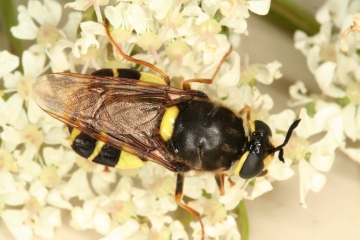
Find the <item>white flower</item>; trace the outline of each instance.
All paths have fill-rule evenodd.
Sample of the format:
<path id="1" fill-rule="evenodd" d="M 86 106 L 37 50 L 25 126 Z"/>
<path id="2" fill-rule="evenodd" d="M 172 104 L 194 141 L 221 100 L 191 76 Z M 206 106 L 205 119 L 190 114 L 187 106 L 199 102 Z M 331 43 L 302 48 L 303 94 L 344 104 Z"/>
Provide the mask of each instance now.
<path id="1" fill-rule="evenodd" d="M 92 64 L 92 68 L 99 69 L 103 61 L 103 56 L 106 54 L 105 51 L 100 50 L 105 43 L 104 42 L 101 46 L 97 36 L 101 36 L 105 35 L 105 30 L 102 24 L 91 21 L 87 21 L 80 24 L 81 32 L 81 38 L 77 39 L 72 47 L 72 52 L 75 58 L 80 58 L 84 64 L 81 73 L 85 74 L 90 64 Z"/>
<path id="2" fill-rule="evenodd" d="M 315 77 L 321 90 L 327 95 L 334 98 L 341 98 L 345 96 L 345 92 L 341 89 L 337 87 L 333 84 L 333 80 L 335 72 L 336 64 L 332 62 L 325 62 L 319 66 L 315 72 Z"/>
<path id="3" fill-rule="evenodd" d="M 240 177 L 236 176 L 232 176 L 228 181 L 225 181 L 225 195 L 219 197 L 218 201 L 223 204 L 227 211 L 232 210 L 239 204 L 239 203 L 247 194 L 244 188 L 244 185 L 246 188 L 246 180 L 240 178 Z M 234 184 L 233 187 L 230 183 L 231 180 Z"/>
<path id="4" fill-rule="evenodd" d="M 292 107 L 303 105 L 313 102 L 313 99 L 309 96 L 306 95 L 308 91 L 303 81 L 297 81 L 296 83 L 290 86 L 289 91 L 291 98 L 291 99 L 288 104 Z"/>
<path id="5" fill-rule="evenodd" d="M 253 1 L 252 0 L 248 1 L 249 6 L 249 10 L 260 15 L 265 15 L 269 12 L 270 6 L 270 4 L 271 0 L 257 0 Z"/>
<path id="6" fill-rule="evenodd" d="M 94 197 L 94 195 L 87 177 L 87 172 L 81 169 L 79 169 L 73 173 L 72 174 L 66 185 L 65 189 L 63 189 L 62 194 L 65 198 L 65 199 L 69 199 L 76 196 L 77 197 L 81 200 L 85 200 L 90 199 Z"/>
<path id="7" fill-rule="evenodd" d="M 305 209 L 307 206 L 305 202 L 305 197 L 309 190 L 311 190 L 315 192 L 319 192 L 323 187 L 324 186 L 326 181 L 326 177 L 322 174 L 317 171 L 304 159 L 299 162 L 300 187 L 300 202 Z"/>
<path id="8" fill-rule="evenodd" d="M 16 69 L 19 64 L 19 58 L 16 56 L 9 53 L 9 52 L 5 50 L 0 52 L 0 78 Z"/>
<path id="9" fill-rule="evenodd" d="M 97 17 L 98 22 L 102 23 L 102 15 L 100 10 L 100 6 L 103 6 L 108 4 L 109 0 L 77 0 L 69 4 L 68 2 L 65 6 L 65 7 L 69 7 L 73 8 L 77 10 L 84 11 L 88 9 L 89 7 L 93 6 Z"/>
<path id="10" fill-rule="evenodd" d="M 223 65 L 221 70 L 225 72 L 221 76 L 221 78 L 218 78 L 215 82 L 216 86 L 218 90 L 219 91 L 228 87 L 232 88 L 235 86 L 237 86 L 240 80 L 240 73 L 239 69 L 240 63 L 240 57 L 238 53 L 236 52 L 232 52 L 229 56 L 230 63 L 229 64 L 225 64 Z"/>
<path id="11" fill-rule="evenodd" d="M 52 165 L 57 167 L 57 171 L 59 175 L 63 176 L 67 174 L 68 174 L 73 167 L 75 162 L 75 155 L 74 151 L 67 146 L 67 148 L 61 146 L 57 148 L 46 146 L 43 150 L 43 161 L 44 161 L 46 165 L 50 166 Z M 68 159 L 65 162 L 64 159 Z"/>
<path id="12" fill-rule="evenodd" d="M 360 138 L 360 105 L 359 105 L 350 104 L 345 107 L 344 107 L 342 111 L 344 126 L 344 131 L 347 137 L 351 139 L 353 141 L 359 140 Z"/>
<path id="13" fill-rule="evenodd" d="M 4 78 L 5 93 L 9 98 L 0 99 L 0 110 L 5 115 L 1 119 L 0 179 L 7 183 L 0 186 L 0 210 L 4 213 L 3 218 L 9 228 L 17 238 L 28 239 L 36 237 L 44 239 L 54 239 L 54 229 L 61 225 L 61 214 L 66 211 L 71 212 L 70 226 L 80 230 L 92 229 L 106 237 L 102 239 L 137 239 L 160 238 L 185 239 L 189 238 L 182 224 L 169 216 L 169 212 L 179 208 L 173 198 L 176 182 L 175 175 L 159 165 L 150 163 L 137 170 L 111 170 L 75 156 L 66 141 L 69 137 L 66 127 L 61 123 L 44 114 L 30 98 L 31 86 L 34 79 L 49 69 L 56 71 L 86 72 L 90 68 L 98 69 L 107 66 L 120 66 L 113 61 L 120 56 L 108 49 L 109 44 L 102 23 L 101 6 L 110 22 L 111 34 L 122 49 L 137 58 L 156 64 L 170 76 L 185 79 L 210 78 L 218 67 L 221 60 L 230 47 L 230 39 L 239 40 L 239 33 L 247 33 L 246 18 L 250 17 L 249 10 L 258 14 L 267 14 L 270 0 L 252 1 L 222 1 L 204 0 L 200 5 L 198 1 L 123 1 L 111 2 L 107 0 L 76 0 L 64 6 L 84 11 L 91 7 L 95 10 L 97 22 L 85 20 L 80 23 L 83 14 L 71 12 L 67 23 L 60 29 L 61 6 L 55 0 L 43 1 L 34 0 L 19 8 L 19 25 L 11 29 L 17 38 L 32 40 L 36 39 L 37 43 L 24 52 L 22 59 L 23 73 L 18 72 L 10 73 L 18 64 L 15 58 L 0 52 L 0 62 L 5 62 L 9 69 L 0 69 L 0 76 Z M 232 211 L 244 197 L 254 198 L 272 189 L 269 179 L 281 180 L 291 176 L 288 164 L 302 160 L 312 147 L 304 138 L 298 137 L 289 150 L 285 150 L 286 166 L 278 161 L 269 170 L 269 177 L 255 179 L 253 188 L 246 189 L 250 183 L 234 175 L 225 184 L 226 195 L 220 197 L 213 175 L 192 176 L 186 177 L 183 194 L 187 203 L 187 197 L 192 198 L 188 205 L 201 212 L 207 235 L 214 238 L 240 239 L 240 235 Z M 281 75 L 278 63 L 244 65 L 240 72 L 240 55 L 234 51 L 222 66 L 212 85 L 194 84 L 193 88 L 209 90 L 209 94 L 239 111 L 246 104 L 252 107 L 252 118 L 268 120 L 273 123 L 270 128 L 283 132 L 295 117 L 293 111 L 285 111 L 270 118 L 269 110 L 275 105 L 269 95 L 260 93 L 254 83 L 270 84 Z M 329 136 L 314 145 L 310 171 L 316 169 L 327 170 L 332 164 L 331 152 L 323 148 L 330 140 L 334 140 L 332 150 L 342 143 L 342 136 L 336 123 L 342 119 L 334 113 L 320 130 L 329 130 Z M 315 73 L 324 61 L 316 57 L 324 46 L 313 46 L 304 35 L 298 42 L 305 53 L 312 52 L 311 64 Z M 197 221 L 191 224 L 194 230 L 193 238 L 201 238 L 201 224 Z M 336 71 L 342 66 L 338 63 L 328 76 L 347 75 L 347 71 Z M 285 135 L 273 132 L 275 142 L 282 141 Z M 327 88 L 338 85 L 339 81 L 334 83 L 329 77 Z M 353 61 L 348 70 L 355 73 L 356 65 Z M 322 35 L 330 36 L 330 24 Z M 304 146 L 295 150 L 296 144 L 304 142 Z M 317 44 L 330 43 L 329 37 Z M 18 207 L 17 211 L 8 209 L 10 205 Z M 323 163 L 315 161 L 317 156 L 321 157 Z M 276 119 L 288 119 L 280 124 Z M 228 30 L 231 35 L 225 34 L 222 30 Z M 138 70 L 147 71 L 143 66 Z M 305 178 L 304 183 L 308 182 L 310 178 Z M 317 124 L 322 122 L 316 118 Z M 303 188 L 305 193 L 309 188 Z"/>
<path id="14" fill-rule="evenodd" d="M 282 65 L 282 64 L 276 61 L 274 61 L 263 66 L 261 65 L 258 66 L 257 74 L 255 75 L 255 79 L 261 83 L 266 84 L 271 84 L 275 78 L 276 79 L 277 79 L 281 77 L 282 75 L 279 69 Z"/>
<path id="15" fill-rule="evenodd" d="M 53 71 L 64 71 L 70 68 L 69 60 L 66 55 L 66 48 L 70 48 L 74 44 L 70 41 L 74 41 L 78 25 L 81 19 L 81 15 L 78 13 L 69 13 L 69 19 L 62 29 L 58 29 L 57 26 L 59 24 L 62 13 L 60 4 L 56 1 L 52 0 L 42 2 L 35 0 L 28 2 L 28 7 L 22 6 L 18 6 L 19 16 L 18 14 L 19 25 L 11 28 L 11 31 L 16 38 L 28 40 L 36 40 L 36 45 L 46 50 L 46 54 L 51 60 L 51 67 Z M 28 66 L 23 64 L 24 68 Z M 40 75 L 42 72 L 38 72 Z"/>
<path id="16" fill-rule="evenodd" d="M 28 216 L 27 212 L 23 209 L 21 210 L 4 210 L 1 216 L 5 224 L 12 234 L 18 239 L 30 240 L 33 238 L 33 234 L 32 230 L 30 226 L 26 224 L 24 224 L 24 222 Z"/>
<path id="17" fill-rule="evenodd" d="M 27 51 L 23 52 L 22 64 L 24 68 L 24 75 L 22 75 L 18 72 L 11 74 L 6 75 L 3 80 L 4 80 L 5 92 L 12 94 L 10 98 L 2 105 L 2 111 L 4 115 L 3 120 L 2 118 L 3 123 L 10 123 L 18 128 L 22 127 L 26 124 L 23 117 L 21 119 L 20 116 L 23 102 L 25 101 L 31 113 L 28 112 L 29 120 L 31 120 L 31 123 L 36 123 L 38 119 L 43 114 L 42 112 L 31 99 L 30 92 L 31 94 L 31 87 L 32 83 L 36 77 L 43 72 L 44 68 L 45 60 L 45 56 L 41 48 L 37 46 L 33 46 Z"/>
<path id="18" fill-rule="evenodd" d="M 276 114 L 274 114 L 269 117 L 269 122 L 272 122 L 272 126 L 276 128 L 278 130 L 285 132 L 287 132 L 288 128 L 293 122 L 295 118 L 295 114 L 292 110 L 288 109 Z"/>
<path id="19" fill-rule="evenodd" d="M 53 239 L 55 235 L 54 228 L 60 226 L 61 222 L 60 210 L 52 207 L 46 207 L 41 209 L 37 209 L 37 214 L 31 214 L 24 209 L 20 210 L 4 210 L 2 217 L 5 223 L 8 228 L 17 239 L 32 239 L 34 234 L 39 237 L 43 239 Z"/>
<path id="20" fill-rule="evenodd" d="M 107 236 L 101 239 L 102 240 L 118 240 L 120 236 L 121 238 L 122 239 L 132 239 L 132 238 L 138 231 L 139 233 L 140 225 L 137 221 L 133 219 L 129 219 L 125 224 L 118 226 L 111 231 Z M 137 239 L 135 238 L 133 238 L 133 239 Z"/>
<path id="21" fill-rule="evenodd" d="M 178 221 L 174 221 L 170 224 L 169 229 L 170 230 L 172 239 L 176 240 L 179 239 L 179 240 L 182 239 L 187 240 L 188 238 L 188 236 L 185 230 L 183 225 Z"/>
<path id="22" fill-rule="evenodd" d="M 168 44 L 165 49 L 166 53 L 169 58 L 170 62 L 169 68 L 173 68 L 172 67 L 176 68 L 180 68 L 182 67 L 183 59 L 186 54 L 192 50 L 190 48 L 184 41 L 180 40 L 175 40 L 175 41 Z"/>
<path id="23" fill-rule="evenodd" d="M 258 177 L 254 179 L 254 185 L 250 194 L 251 195 L 246 196 L 246 199 L 254 199 L 269 191 L 271 191 L 273 188 L 270 182 L 264 177 Z"/>
<path id="24" fill-rule="evenodd" d="M 157 62 L 160 62 L 160 60 L 159 56 L 157 52 L 162 45 L 162 42 L 157 34 L 151 32 L 147 32 L 139 36 L 139 38 L 137 44 L 140 47 L 145 51 L 148 53 L 149 53 L 153 54 Z"/>
<path id="25" fill-rule="evenodd" d="M 248 10 L 247 6 L 236 1 L 230 1 L 222 1 L 220 4 L 220 10 L 224 17 L 220 22 L 221 24 L 230 28 L 234 29 L 234 32 L 239 33 L 247 33 L 247 23 L 245 19 L 249 17 L 250 16 Z"/>
<path id="26" fill-rule="evenodd" d="M 71 48 L 73 47 L 74 43 L 68 40 L 64 39 L 60 39 L 55 43 L 53 48 L 49 49 L 48 55 L 50 59 L 51 63 L 51 65 L 50 66 L 53 72 L 61 72 L 69 69 L 72 68 L 67 55 L 65 52 L 66 49 Z"/>
<path id="27" fill-rule="evenodd" d="M 350 14 L 354 11 L 356 11 L 356 7 L 355 9 L 352 3 L 351 5 L 350 2 L 355 2 L 357 1 L 346 0 L 341 2 L 334 0 L 327 0 L 317 12 L 315 16 L 317 21 L 322 24 L 324 24 L 328 22 L 334 22 L 334 23 L 338 28 L 339 26 L 340 28 L 348 14 Z M 336 15 L 332 14 L 336 11 Z"/>
<path id="28" fill-rule="evenodd" d="M 316 169 L 323 172 L 326 172 L 330 170 L 332 166 L 335 159 L 334 152 L 338 146 L 339 145 L 331 132 L 327 133 L 324 138 L 308 147 L 311 153 L 310 160 L 310 164 Z"/>
<path id="29" fill-rule="evenodd" d="M 241 239 L 241 235 L 237 229 L 237 223 L 234 217 L 232 216 L 227 216 L 226 219 L 220 222 L 215 223 L 214 226 L 206 226 L 206 232 L 209 236 L 214 238 L 216 239 L 220 238 L 233 239 Z"/>
<path id="30" fill-rule="evenodd" d="M 71 212 L 72 218 L 70 222 L 70 225 L 77 229 L 85 230 L 88 229 L 93 229 L 102 234 L 107 234 L 110 230 L 110 224 L 111 220 L 109 215 L 103 209 L 98 207 L 100 202 L 107 197 L 103 196 L 98 196 L 100 197 L 95 197 L 84 202 L 83 207 L 74 207 Z"/>
<path id="31" fill-rule="evenodd" d="M 55 38 L 55 42 L 58 35 L 56 27 L 60 21 L 61 13 L 61 6 L 57 1 L 51 0 L 44 1 L 44 5 L 38 0 L 28 1 L 28 6 L 27 8 L 21 5 L 18 7 L 19 15 L 18 14 L 19 25 L 10 29 L 16 38 L 23 39 L 34 39 L 38 37 L 43 33 L 48 32 L 42 36 L 47 37 L 51 36 Z M 49 36 L 49 33 L 54 34 Z M 40 27 L 37 26 L 39 23 Z M 47 43 L 51 43 L 51 41 Z"/>
<path id="32" fill-rule="evenodd" d="M 48 193 L 46 197 L 46 201 L 49 205 L 62 209 L 66 209 L 71 210 L 72 208 L 71 202 L 70 204 L 69 201 L 62 196 L 61 189 L 63 188 L 58 188 L 56 189 L 51 189 Z"/>
<path id="33" fill-rule="evenodd" d="M 116 174 L 115 170 L 113 171 L 104 171 L 103 167 L 102 166 L 99 168 L 95 169 L 94 173 L 91 178 L 91 184 L 96 194 L 101 195 L 99 194 L 108 195 L 112 192 L 111 185 L 113 183 L 116 181 Z"/>
<path id="34" fill-rule="evenodd" d="M 295 174 L 293 168 L 292 170 L 291 165 L 293 162 L 291 159 L 287 158 L 285 158 L 285 163 L 282 162 L 277 159 L 278 157 L 279 156 L 275 155 L 274 159 L 267 169 L 268 171 L 267 177 L 268 176 L 278 181 L 282 181 L 286 180 L 290 178 Z"/>
<path id="35" fill-rule="evenodd" d="M 218 191 L 215 182 L 214 177 L 211 175 L 203 175 L 201 176 L 187 176 L 185 180 L 184 193 L 185 196 L 195 199 L 197 199 L 202 196 L 202 192 L 205 190 L 208 193 L 213 193 L 217 191 Z"/>

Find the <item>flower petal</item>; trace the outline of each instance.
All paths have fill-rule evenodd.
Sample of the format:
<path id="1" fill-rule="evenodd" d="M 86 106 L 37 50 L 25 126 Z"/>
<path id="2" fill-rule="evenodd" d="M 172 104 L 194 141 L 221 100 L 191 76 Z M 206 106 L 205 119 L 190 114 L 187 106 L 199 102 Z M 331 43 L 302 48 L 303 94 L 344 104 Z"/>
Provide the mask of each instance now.
<path id="1" fill-rule="evenodd" d="M 19 25 L 10 28 L 11 32 L 14 36 L 15 37 L 19 39 L 30 40 L 36 39 L 37 36 L 38 28 L 35 24 L 28 12 L 25 6 L 20 5 L 19 7 L 18 5 L 18 19 Z"/>
<path id="2" fill-rule="evenodd" d="M 5 75 L 11 72 L 16 68 L 18 67 L 19 63 L 19 57 L 9 53 L 9 52 L 5 50 L 0 52 L 0 78 L 1 78 Z"/>
<path id="3" fill-rule="evenodd" d="M 331 62 L 325 62 L 318 67 L 315 73 L 315 77 L 321 90 L 326 94 L 331 97 L 337 98 L 341 98 L 346 96 L 345 91 L 340 88 L 336 87 L 333 83 L 333 79 L 335 74 L 336 64 L 337 63 Z"/>
<path id="4" fill-rule="evenodd" d="M 265 15 L 269 12 L 271 0 L 258 0 L 254 1 L 250 0 L 251 1 L 247 1 L 249 10 L 257 14 L 261 15 Z"/>
<path id="5" fill-rule="evenodd" d="M 24 223 L 28 216 L 28 212 L 25 210 L 4 210 L 1 216 L 5 224 L 10 231 L 16 239 L 26 240 L 30 240 L 33 239 L 33 233 L 31 227 L 27 224 Z"/>

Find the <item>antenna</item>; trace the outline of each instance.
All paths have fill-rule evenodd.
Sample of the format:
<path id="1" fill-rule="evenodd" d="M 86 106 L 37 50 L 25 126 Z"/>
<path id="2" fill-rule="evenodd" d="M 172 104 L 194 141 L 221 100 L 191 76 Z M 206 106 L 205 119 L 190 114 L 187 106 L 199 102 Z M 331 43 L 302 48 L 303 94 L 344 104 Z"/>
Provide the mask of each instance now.
<path id="1" fill-rule="evenodd" d="M 290 127 L 289 128 L 286 135 L 284 142 L 280 145 L 270 151 L 270 153 L 275 153 L 273 152 L 279 151 L 279 157 L 280 161 L 284 162 L 283 154 L 284 152 L 283 148 L 288 142 L 292 134 L 293 130 L 297 127 L 301 120 L 302 119 L 297 119 L 299 120 L 294 121 Z"/>

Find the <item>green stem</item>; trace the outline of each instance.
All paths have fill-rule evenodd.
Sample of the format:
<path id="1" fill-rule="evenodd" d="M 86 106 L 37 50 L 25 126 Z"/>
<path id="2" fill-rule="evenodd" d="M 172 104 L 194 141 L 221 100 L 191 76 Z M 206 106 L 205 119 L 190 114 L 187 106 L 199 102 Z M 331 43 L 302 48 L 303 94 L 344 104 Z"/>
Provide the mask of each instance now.
<path id="1" fill-rule="evenodd" d="M 246 208 L 244 202 L 244 200 L 242 200 L 237 207 L 237 209 L 240 221 L 240 226 L 241 240 L 248 240 L 249 238 L 249 225 L 247 213 Z"/>
<path id="2" fill-rule="evenodd" d="M 1 0 L 0 3 L 0 7 L 1 21 L 3 25 L 7 39 L 7 40 L 10 45 L 8 50 L 13 54 L 17 55 L 17 56 L 21 57 L 23 51 L 23 47 L 22 43 L 23 42 L 18 39 L 14 38 L 10 31 L 10 28 L 18 24 L 17 17 L 17 12 L 14 6 L 14 1 L 10 0 Z"/>
<path id="3" fill-rule="evenodd" d="M 292 34 L 297 30 L 301 30 L 305 32 L 310 36 L 315 34 L 319 32 L 320 26 L 316 21 L 313 15 L 301 8 L 301 7 L 290 0 L 272 0 L 270 10 L 268 14 L 264 17 L 271 22 L 277 26 Z"/>

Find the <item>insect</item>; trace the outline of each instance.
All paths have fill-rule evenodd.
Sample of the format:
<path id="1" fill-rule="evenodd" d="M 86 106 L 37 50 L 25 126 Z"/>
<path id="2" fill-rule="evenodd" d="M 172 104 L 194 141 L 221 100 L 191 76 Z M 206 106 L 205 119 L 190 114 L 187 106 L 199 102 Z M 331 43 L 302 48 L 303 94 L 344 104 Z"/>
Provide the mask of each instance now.
<path id="1" fill-rule="evenodd" d="M 39 77 L 33 85 L 33 98 L 44 111 L 69 126 L 71 146 L 79 155 L 97 163 L 112 167 L 125 168 L 138 167 L 150 161 L 160 164 L 177 175 L 176 188 L 174 198 L 177 204 L 198 218 L 202 228 L 202 237 L 204 238 L 204 226 L 199 213 L 182 202 L 185 173 L 192 171 L 200 173 L 208 172 L 213 173 L 221 196 L 224 192 L 225 173 L 230 169 L 234 169 L 234 173 L 245 179 L 256 177 L 266 174 L 268 166 L 274 157 L 274 152 L 279 151 L 279 159 L 284 162 L 283 149 L 300 120 L 296 120 L 290 127 L 282 144 L 275 147 L 271 141 L 272 132 L 265 122 L 250 119 L 250 107 L 246 107 L 238 113 L 209 98 L 205 93 L 191 89 L 190 82 L 211 83 L 231 49 L 225 56 L 211 79 L 193 79 L 185 81 L 181 90 L 169 86 L 169 77 L 162 71 L 150 63 L 135 59 L 123 53 L 110 35 L 108 22 L 105 27 L 110 42 L 125 59 L 148 67 L 163 77 L 131 69 L 103 69 L 96 71 L 90 75 L 70 73 L 54 73 Z"/>

